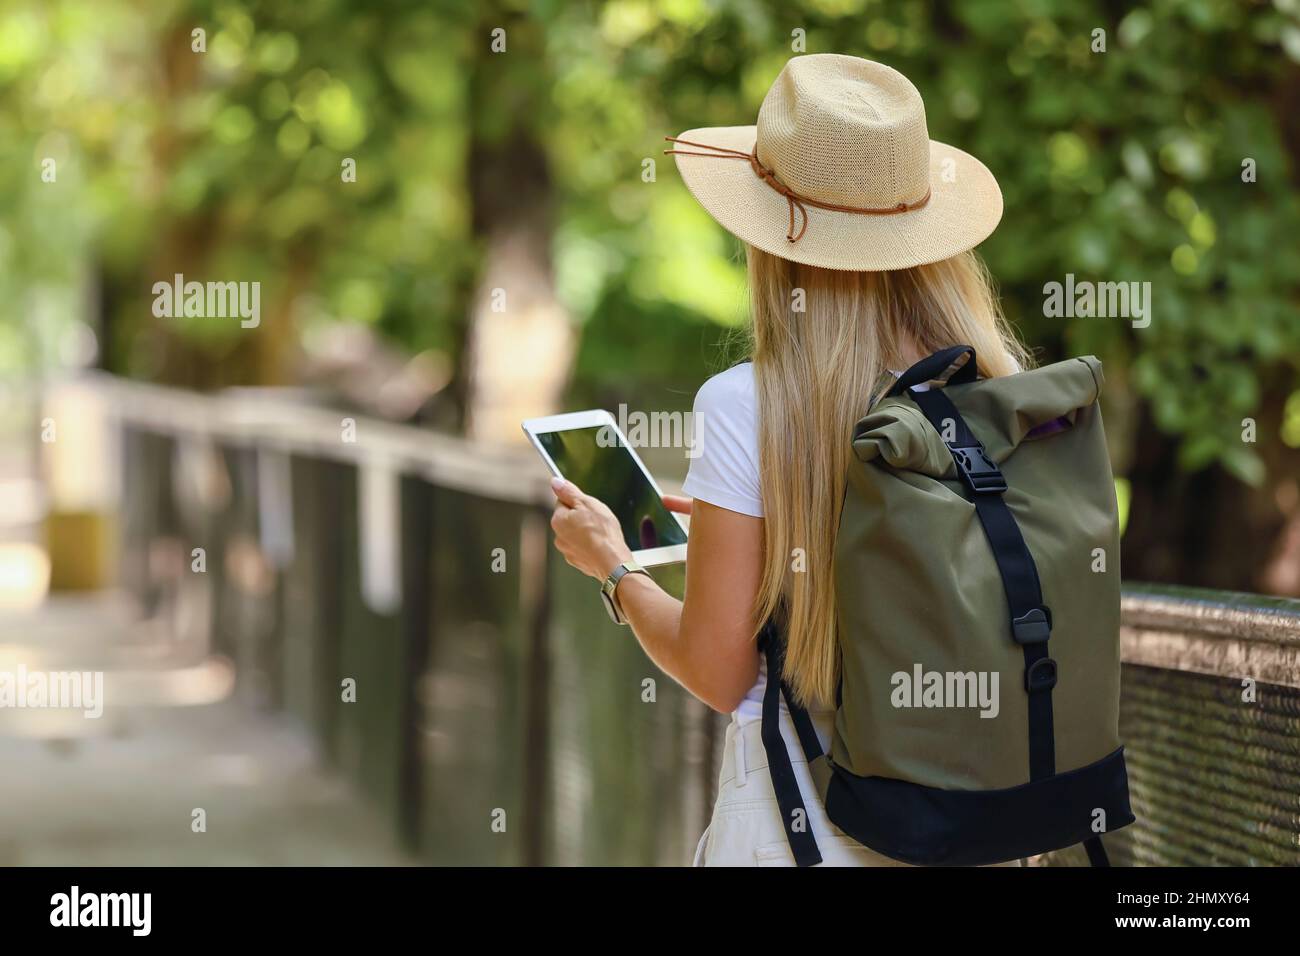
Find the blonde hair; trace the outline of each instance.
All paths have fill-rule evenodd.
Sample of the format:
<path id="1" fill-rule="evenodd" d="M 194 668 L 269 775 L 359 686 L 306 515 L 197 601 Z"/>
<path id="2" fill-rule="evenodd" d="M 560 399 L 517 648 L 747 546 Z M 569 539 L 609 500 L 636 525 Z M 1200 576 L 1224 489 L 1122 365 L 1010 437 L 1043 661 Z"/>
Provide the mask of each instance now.
<path id="1" fill-rule="evenodd" d="M 910 350 L 918 358 L 957 343 L 974 346 L 981 376 L 1001 376 L 1031 365 L 1030 356 L 1008 329 L 986 268 L 972 251 L 929 265 L 893 271 L 851 272 L 801 265 L 747 246 L 752 315 L 751 346 L 758 405 L 761 486 L 764 509 L 765 560 L 755 613 L 758 624 L 776 615 L 788 642 L 784 675 L 799 702 L 833 703 L 838 674 L 834 549 L 850 460 L 852 428 L 879 396 L 874 394 L 887 371 L 907 368 Z M 792 568 L 801 551 L 802 573 Z"/>

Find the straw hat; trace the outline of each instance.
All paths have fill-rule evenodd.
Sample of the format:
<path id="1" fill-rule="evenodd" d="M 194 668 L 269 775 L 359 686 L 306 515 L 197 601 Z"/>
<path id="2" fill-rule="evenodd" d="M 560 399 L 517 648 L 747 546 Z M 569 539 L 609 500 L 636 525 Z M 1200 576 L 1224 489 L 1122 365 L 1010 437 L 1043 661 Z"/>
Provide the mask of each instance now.
<path id="1" fill-rule="evenodd" d="M 728 231 L 757 248 L 789 260 L 836 270 L 871 271 L 900 269 L 939 261 L 974 247 L 994 231 L 1003 211 L 1001 192 L 991 172 L 975 157 L 928 137 L 923 101 L 913 84 L 899 72 L 880 63 L 838 54 L 812 54 L 791 58 L 768 91 L 754 126 L 697 128 L 670 138 L 681 177 L 697 200 Z"/>

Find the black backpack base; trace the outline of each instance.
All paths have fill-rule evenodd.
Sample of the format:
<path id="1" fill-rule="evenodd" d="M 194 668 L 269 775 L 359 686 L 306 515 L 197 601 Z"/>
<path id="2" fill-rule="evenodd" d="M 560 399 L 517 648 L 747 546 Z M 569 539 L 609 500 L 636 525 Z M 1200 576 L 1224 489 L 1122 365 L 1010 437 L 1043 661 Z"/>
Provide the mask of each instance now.
<path id="1" fill-rule="evenodd" d="M 867 847 L 899 861 L 922 866 L 982 866 L 1035 855 L 1088 841 L 1099 836 L 1086 825 L 1067 825 L 1066 821 L 1086 821 L 1099 809 L 1104 811 L 1108 830 L 1135 822 L 1130 808 L 1123 748 L 1089 766 L 1005 790 L 947 791 L 898 780 L 878 777 L 860 778 L 833 767 L 825 798 L 827 816 L 844 832 Z"/>
<path id="2" fill-rule="evenodd" d="M 896 860 L 919 866 L 986 866 L 1080 844 L 1096 836 L 1085 822 L 1100 809 L 1105 811 L 1106 830 L 1116 830 L 1135 821 L 1128 803 L 1128 777 L 1122 748 L 1091 765 L 1005 790 L 944 790 L 882 777 L 857 777 L 833 766 L 826 794 L 826 812 L 831 821 L 859 843 Z"/>
<path id="3" fill-rule="evenodd" d="M 776 795 L 784 821 L 807 817 L 779 724 L 779 702 L 783 694 L 815 784 L 823 797 L 827 818 L 847 835 L 877 853 L 914 866 L 987 866 L 1083 844 L 1092 867 L 1110 865 L 1100 836 L 1089 824 L 1100 810 L 1108 832 L 1136 822 L 1130 804 L 1126 766 L 1122 747 L 1093 764 L 1005 789 L 952 791 L 885 777 L 860 777 L 834 765 L 823 751 L 807 710 L 797 704 L 781 679 L 783 654 L 775 627 L 769 624 L 760 635 L 760 648 L 766 656 L 768 679 L 762 714 L 762 736 Z M 799 867 L 822 862 L 813 833 L 787 826 L 787 837 Z"/>

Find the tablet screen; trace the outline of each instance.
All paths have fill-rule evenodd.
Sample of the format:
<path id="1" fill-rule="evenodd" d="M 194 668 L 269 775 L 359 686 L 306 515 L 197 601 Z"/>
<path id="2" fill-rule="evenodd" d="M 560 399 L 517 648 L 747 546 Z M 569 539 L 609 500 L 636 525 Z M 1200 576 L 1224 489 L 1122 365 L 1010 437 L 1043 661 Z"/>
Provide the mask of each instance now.
<path id="1" fill-rule="evenodd" d="M 536 437 L 563 476 L 577 485 L 581 490 L 605 503 L 619 520 L 627 546 L 634 551 L 686 543 L 686 532 L 669 512 L 622 440 L 613 429 L 592 427 L 537 433 Z"/>

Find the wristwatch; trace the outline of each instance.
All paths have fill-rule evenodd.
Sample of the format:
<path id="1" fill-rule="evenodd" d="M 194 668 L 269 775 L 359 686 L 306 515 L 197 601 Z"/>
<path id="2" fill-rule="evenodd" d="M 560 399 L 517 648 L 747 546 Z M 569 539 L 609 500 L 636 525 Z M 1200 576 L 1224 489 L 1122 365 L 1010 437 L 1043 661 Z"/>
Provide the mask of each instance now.
<path id="1" fill-rule="evenodd" d="M 625 575 L 637 573 L 649 576 L 648 572 L 635 562 L 630 560 L 621 563 L 610 573 L 601 586 L 601 598 L 611 619 L 617 624 L 624 625 L 628 623 L 616 599 L 616 590 L 619 583 Z"/>

